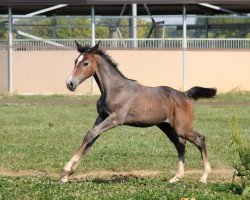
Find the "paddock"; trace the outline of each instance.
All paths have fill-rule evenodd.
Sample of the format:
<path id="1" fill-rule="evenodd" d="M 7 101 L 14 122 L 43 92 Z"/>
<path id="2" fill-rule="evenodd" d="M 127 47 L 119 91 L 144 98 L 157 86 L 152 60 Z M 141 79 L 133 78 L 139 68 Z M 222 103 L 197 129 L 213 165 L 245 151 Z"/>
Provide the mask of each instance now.
<path id="1" fill-rule="evenodd" d="M 237 129 L 244 140 L 242 144 L 249 146 L 250 100 L 250 75 L 249 1 L 238 2 L 231 0 L 220 1 L 212 0 L 205 2 L 197 0 L 183 1 L 104 1 L 82 1 L 78 0 L 40 1 L 2 0 L 0 4 L 0 28 L 0 116 L 0 199 L 186 199 L 237 199 L 242 198 L 244 187 L 240 178 L 235 175 L 237 165 L 242 164 L 237 148 L 232 136 L 233 127 L 229 123 L 233 117 L 237 119 Z M 80 55 L 76 50 L 74 40 L 84 45 L 92 46 L 101 39 L 101 46 L 119 66 L 119 70 L 127 77 L 147 86 L 165 85 L 183 91 L 195 86 L 216 87 L 219 93 L 215 98 L 196 101 L 192 101 L 195 117 L 195 129 L 205 136 L 208 155 L 212 170 L 206 185 L 197 182 L 202 173 L 202 165 L 199 152 L 196 147 L 188 142 L 186 146 L 185 175 L 179 182 L 172 184 L 168 181 L 176 174 L 176 166 L 178 162 L 176 148 L 157 127 L 139 128 L 120 126 L 102 134 L 82 161 L 77 170 L 64 185 L 60 183 L 62 169 L 80 144 L 84 136 L 92 127 L 97 116 L 96 103 L 100 96 L 99 88 L 93 78 L 89 78 L 72 93 L 67 90 L 65 82 L 74 68 L 74 60 Z M 76 32 L 80 29 L 86 31 L 84 37 L 69 36 L 63 39 L 59 32 L 66 28 L 71 35 L 70 28 Z M 80 24 L 74 25 L 74 20 L 78 20 L 79 16 L 84 19 Z M 235 30 L 233 36 L 225 35 L 231 30 Z M 60 24 L 60 20 L 66 20 L 66 24 Z M 50 30 L 47 35 L 42 30 Z M 222 21 L 216 24 L 216 18 Z"/>
<path id="2" fill-rule="evenodd" d="M 61 167 L 65 164 L 79 144 L 79 140 L 92 125 L 96 116 L 95 103 L 99 96 L 32 96 L 0 96 L 0 131 L 1 135 L 0 146 L 1 151 L 0 158 L 0 181 L 2 190 L 0 194 L 3 199 L 9 197 L 26 199 L 51 197 L 56 198 L 86 198 L 93 199 L 97 196 L 109 198 L 135 198 L 144 194 L 145 198 L 162 197 L 177 199 L 184 197 L 206 199 L 220 198 L 235 199 L 240 198 L 240 190 L 236 191 L 232 188 L 237 188 L 238 178 L 232 183 L 234 169 L 232 165 L 237 159 L 238 155 L 234 145 L 232 145 L 231 130 L 228 121 L 234 115 L 238 119 L 240 131 L 245 140 L 249 141 L 249 126 L 250 121 L 249 114 L 249 107 L 250 97 L 249 93 L 233 93 L 225 95 L 220 95 L 212 100 L 198 102 L 194 104 L 196 118 L 195 123 L 196 128 L 206 136 L 207 146 L 212 169 L 207 186 L 196 183 L 202 172 L 201 168 L 202 164 L 197 149 L 189 143 L 187 144 L 186 175 L 181 182 L 173 185 L 166 181 L 175 174 L 177 161 L 176 152 L 173 145 L 161 131 L 154 127 L 150 128 L 134 128 L 123 126 L 103 134 L 81 163 L 78 170 L 67 185 L 59 185 L 59 181 Z M 187 190 L 182 189 L 187 186 Z"/>

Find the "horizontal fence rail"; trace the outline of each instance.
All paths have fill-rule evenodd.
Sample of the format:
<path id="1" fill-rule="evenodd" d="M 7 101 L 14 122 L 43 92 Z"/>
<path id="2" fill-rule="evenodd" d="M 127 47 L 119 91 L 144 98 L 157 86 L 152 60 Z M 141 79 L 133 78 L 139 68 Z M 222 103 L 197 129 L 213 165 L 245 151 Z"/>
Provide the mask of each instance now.
<path id="1" fill-rule="evenodd" d="M 96 39 L 96 41 L 101 40 L 101 47 L 105 49 L 150 49 L 155 50 L 159 49 L 174 50 L 182 49 L 182 38 L 176 38 L 172 39 L 166 38 L 167 39 L 158 38 L 150 39 L 137 39 L 137 47 L 134 47 L 134 39 Z M 49 51 L 58 50 L 66 51 L 75 49 L 75 40 L 84 46 L 92 44 L 90 39 L 80 40 L 82 39 L 52 39 L 43 40 L 21 39 L 12 40 L 14 41 L 12 47 L 14 51 L 41 51 L 45 50 Z M 228 39 L 200 39 L 188 38 L 187 41 L 187 48 L 191 50 L 228 49 L 233 49 L 237 50 L 246 49 L 250 49 L 250 39 L 240 39 L 236 38 Z M 8 41 L 4 40 L 0 40 L 0 50 L 9 50 Z"/>

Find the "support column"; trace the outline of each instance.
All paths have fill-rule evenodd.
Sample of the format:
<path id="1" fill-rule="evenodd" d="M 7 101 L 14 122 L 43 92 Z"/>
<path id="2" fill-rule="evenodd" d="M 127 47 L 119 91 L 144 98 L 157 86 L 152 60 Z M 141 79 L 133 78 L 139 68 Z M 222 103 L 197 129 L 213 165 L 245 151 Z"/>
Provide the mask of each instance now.
<path id="1" fill-rule="evenodd" d="M 187 32 L 186 15 L 186 7 L 187 6 L 183 5 L 183 38 L 182 42 L 183 56 L 183 90 L 186 91 L 187 87 Z"/>
<path id="2" fill-rule="evenodd" d="M 91 46 L 93 47 L 95 44 L 96 43 L 95 38 L 96 33 L 95 32 L 95 10 L 94 6 L 91 6 Z M 94 85 L 96 85 L 95 81 L 92 75 L 91 80 L 91 94 L 93 94 L 94 90 Z"/>
<path id="3" fill-rule="evenodd" d="M 52 38 L 55 39 L 56 39 L 56 25 L 57 27 L 56 21 L 56 17 L 54 13 L 52 20 L 52 27 L 53 25 L 52 30 Z"/>
<path id="4" fill-rule="evenodd" d="M 95 11 L 94 6 L 91 6 L 91 46 L 94 46 L 95 44 Z"/>
<path id="5" fill-rule="evenodd" d="M 138 47 L 137 40 L 137 4 L 132 4 L 132 35 L 133 43 L 133 47 Z"/>
<path id="6" fill-rule="evenodd" d="M 208 38 L 208 18 L 205 18 L 205 37 Z"/>
<path id="7" fill-rule="evenodd" d="M 12 9 L 10 6 L 8 9 L 8 35 L 9 33 L 8 42 L 9 47 L 8 56 L 8 92 L 11 93 L 12 91 L 12 44 L 13 46 L 12 38 L 13 40 L 12 31 Z"/>

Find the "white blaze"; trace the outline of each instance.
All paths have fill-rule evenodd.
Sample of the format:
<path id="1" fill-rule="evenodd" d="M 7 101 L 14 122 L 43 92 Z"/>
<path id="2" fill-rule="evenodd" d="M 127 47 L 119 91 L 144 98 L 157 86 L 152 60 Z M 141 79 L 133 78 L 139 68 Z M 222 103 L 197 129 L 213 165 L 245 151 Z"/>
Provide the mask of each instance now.
<path id="1" fill-rule="evenodd" d="M 78 86 L 78 82 L 79 83 L 77 79 L 74 79 L 73 75 L 76 69 L 76 67 L 72 72 L 70 76 L 66 82 L 67 82 L 68 85 L 70 82 L 73 82 L 75 86 L 76 83 Z M 78 62 L 81 62 L 83 60 L 84 56 L 84 54 L 81 54 L 77 59 L 77 61 L 75 67 L 80 63 Z"/>
<path id="2" fill-rule="evenodd" d="M 79 63 L 80 62 L 82 61 L 84 56 L 82 55 L 80 55 L 77 60 L 76 67 Z"/>

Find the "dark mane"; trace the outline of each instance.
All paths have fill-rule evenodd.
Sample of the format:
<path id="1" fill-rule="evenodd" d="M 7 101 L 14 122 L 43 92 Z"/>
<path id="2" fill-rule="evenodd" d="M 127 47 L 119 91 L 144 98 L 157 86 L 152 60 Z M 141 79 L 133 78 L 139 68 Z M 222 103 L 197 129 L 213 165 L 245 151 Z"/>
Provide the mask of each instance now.
<path id="1" fill-rule="evenodd" d="M 98 52 L 98 56 L 99 55 L 106 59 L 108 62 L 110 64 L 115 68 L 119 67 L 118 66 L 118 64 L 114 61 L 113 60 L 104 50 L 99 50 Z"/>
<path id="2" fill-rule="evenodd" d="M 136 80 L 130 79 L 128 78 L 123 75 L 122 72 L 120 72 L 118 68 L 118 64 L 114 61 L 113 60 L 104 50 L 100 49 L 98 51 L 98 55 L 105 59 L 117 72 L 119 74 L 124 78 L 128 80 L 134 81 Z M 88 53 L 91 49 L 91 47 L 87 45 L 88 46 L 86 46 L 83 48 L 81 53 Z"/>
<path id="3" fill-rule="evenodd" d="M 120 72 L 118 68 L 118 64 L 114 61 L 113 60 L 104 50 L 100 50 L 98 51 L 98 55 L 99 55 L 107 61 L 120 75 L 124 78 L 128 80 L 129 80 L 136 81 L 132 79 L 130 79 L 128 78 L 123 75 L 122 72 Z"/>

